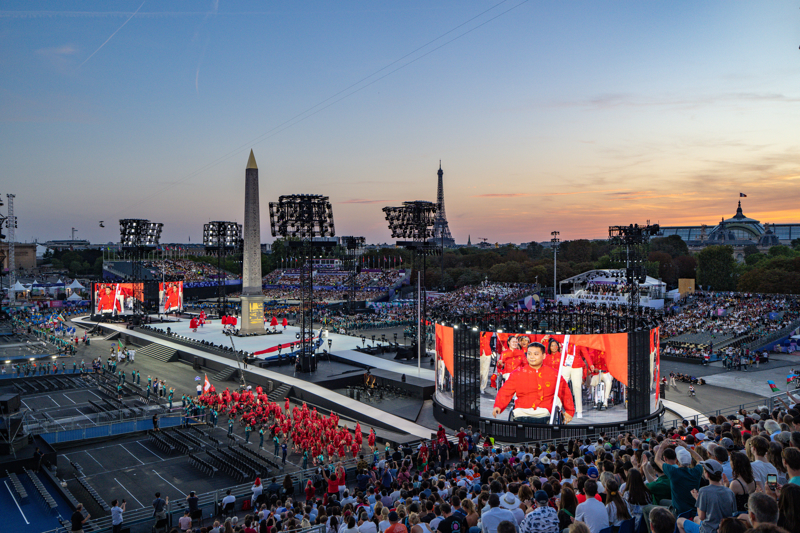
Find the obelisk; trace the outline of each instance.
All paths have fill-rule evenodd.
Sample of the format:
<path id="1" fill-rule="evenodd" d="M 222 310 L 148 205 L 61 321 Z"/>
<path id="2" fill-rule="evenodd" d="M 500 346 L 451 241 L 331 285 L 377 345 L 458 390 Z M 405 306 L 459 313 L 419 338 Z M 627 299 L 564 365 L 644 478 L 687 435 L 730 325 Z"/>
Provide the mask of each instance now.
<path id="1" fill-rule="evenodd" d="M 245 173 L 245 206 L 243 233 L 244 248 L 243 253 L 243 267 L 242 294 L 241 298 L 242 310 L 240 333 L 245 334 L 261 334 L 265 332 L 263 321 L 264 317 L 264 297 L 262 291 L 259 190 L 258 177 L 258 170 L 252 149 L 251 150 Z"/>

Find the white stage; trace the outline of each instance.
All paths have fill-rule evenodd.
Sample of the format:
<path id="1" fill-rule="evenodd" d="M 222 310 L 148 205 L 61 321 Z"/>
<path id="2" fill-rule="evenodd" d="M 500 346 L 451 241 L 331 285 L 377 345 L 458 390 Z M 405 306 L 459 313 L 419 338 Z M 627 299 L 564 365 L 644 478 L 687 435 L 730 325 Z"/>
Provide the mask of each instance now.
<path id="1" fill-rule="evenodd" d="M 165 330 L 168 326 L 173 333 L 190 339 L 209 342 L 218 345 L 231 346 L 231 338 L 237 350 L 253 353 L 276 346 L 296 342 L 300 328 L 294 326 L 276 327 L 282 334 L 245 337 L 229 337 L 223 333 L 221 323 L 217 320 L 202 327 L 198 327 L 196 332 L 192 332 L 188 320 L 163 324 L 153 323 L 151 327 Z M 434 382 L 434 371 L 429 368 L 418 369 L 417 367 L 359 352 L 354 349 L 362 345 L 360 337 L 330 333 L 326 336 L 323 332 L 323 344 L 320 348 L 327 350 L 333 355 L 349 361 L 374 368 L 417 377 Z M 259 360 L 278 357 L 278 351 L 256 356 Z M 290 352 L 291 348 L 284 348 L 281 353 L 285 355 Z M 328 340 L 333 342 L 328 350 Z M 315 336 L 319 334 L 319 330 L 315 330 Z"/>

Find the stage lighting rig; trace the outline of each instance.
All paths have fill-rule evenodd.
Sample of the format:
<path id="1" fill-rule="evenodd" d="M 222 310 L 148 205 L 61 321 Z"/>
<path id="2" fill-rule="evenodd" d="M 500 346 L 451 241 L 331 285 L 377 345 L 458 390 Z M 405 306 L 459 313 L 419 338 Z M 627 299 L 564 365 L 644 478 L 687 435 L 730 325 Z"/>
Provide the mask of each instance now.
<path id="1" fill-rule="evenodd" d="M 357 277 L 360 272 L 359 251 L 366 243 L 365 237 L 357 236 L 345 236 L 340 238 L 340 244 L 345 252 L 345 266 L 349 272 L 348 283 L 349 290 L 348 309 L 351 314 L 355 312 L 355 306 L 357 283 Z"/>
<path id="2" fill-rule="evenodd" d="M 297 237 L 302 240 L 317 237 L 331 237 L 335 235 L 332 207 L 328 196 L 303 194 L 299 195 L 280 196 L 278 202 L 270 202 L 269 206 L 270 214 L 271 231 L 273 236 L 292 237 Z"/>
<path id="3" fill-rule="evenodd" d="M 204 225 L 203 234 L 203 240 L 206 252 L 211 255 L 217 255 L 218 263 L 217 283 L 218 287 L 218 316 L 221 317 L 227 314 L 227 302 L 224 284 L 224 277 L 221 265 L 221 260 L 222 256 L 236 253 L 242 250 L 243 246 L 242 231 L 242 225 L 235 222 L 227 221 L 212 221 Z"/>
<path id="4" fill-rule="evenodd" d="M 646 225 L 631 224 L 627 226 L 609 226 L 609 237 L 611 244 L 625 248 L 626 258 L 626 264 L 625 275 L 629 290 L 628 312 L 635 314 L 640 302 L 640 294 L 639 285 L 645 283 L 647 274 L 645 262 L 647 257 L 645 247 L 650 237 L 659 233 L 660 229 L 659 224 L 651 225 L 648 220 Z"/>
<path id="5" fill-rule="evenodd" d="M 131 261 L 134 292 L 134 323 L 138 322 L 145 313 L 143 289 L 144 278 L 143 273 L 144 269 L 143 264 L 147 254 L 153 250 L 159 245 L 163 224 L 152 222 L 146 219 L 120 219 L 120 247 L 124 251 Z"/>
<path id="6" fill-rule="evenodd" d="M 434 236 L 434 225 L 437 208 L 436 203 L 425 201 L 409 201 L 400 206 L 388 206 L 383 208 L 387 222 L 393 238 L 406 238 L 412 241 L 397 241 L 397 245 L 413 251 L 415 267 L 417 268 L 417 316 L 416 325 L 418 360 L 418 369 L 420 369 L 425 343 L 422 336 L 426 329 L 426 301 L 424 280 L 426 268 L 426 257 L 430 255 L 438 255 L 442 253 L 441 248 L 429 240 Z M 422 263 L 421 270 L 416 264 L 421 257 Z"/>
<path id="7" fill-rule="evenodd" d="M 204 225 L 203 234 L 203 240 L 206 252 L 211 254 L 218 253 L 229 253 L 242 248 L 242 225 L 235 222 L 225 221 L 212 221 Z"/>
<path id="8" fill-rule="evenodd" d="M 303 194 L 280 196 L 279 202 L 269 202 L 270 222 L 272 236 L 286 239 L 289 247 L 298 248 L 303 262 L 301 268 L 301 346 L 297 362 L 302 372 L 311 372 L 317 367 L 313 356 L 314 350 L 313 341 L 313 265 L 312 260 L 314 247 L 331 248 L 337 244 L 333 241 L 313 241 L 313 237 L 335 237 L 335 231 L 332 208 L 328 196 Z"/>

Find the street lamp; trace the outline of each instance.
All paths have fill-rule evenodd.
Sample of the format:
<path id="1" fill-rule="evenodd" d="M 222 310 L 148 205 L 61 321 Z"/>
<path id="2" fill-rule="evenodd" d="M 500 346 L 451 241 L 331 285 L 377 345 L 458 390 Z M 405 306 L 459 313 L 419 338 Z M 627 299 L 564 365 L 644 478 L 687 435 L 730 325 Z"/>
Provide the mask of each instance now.
<path id="1" fill-rule="evenodd" d="M 553 249 L 554 259 L 554 287 L 553 285 L 554 296 L 553 300 L 556 301 L 557 297 L 557 258 L 558 246 L 561 241 L 558 237 L 561 233 L 558 231 L 552 231 L 551 234 L 552 238 L 551 243 Z"/>

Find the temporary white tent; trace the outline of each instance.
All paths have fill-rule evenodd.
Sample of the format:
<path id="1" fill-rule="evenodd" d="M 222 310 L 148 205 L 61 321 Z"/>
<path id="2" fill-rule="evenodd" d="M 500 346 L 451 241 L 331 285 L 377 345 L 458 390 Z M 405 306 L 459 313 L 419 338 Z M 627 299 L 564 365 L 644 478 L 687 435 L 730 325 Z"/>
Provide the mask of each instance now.
<path id="1" fill-rule="evenodd" d="M 75 292 L 73 292 L 68 298 L 67 296 L 67 301 L 81 301 L 83 298 Z"/>
<path id="2" fill-rule="evenodd" d="M 85 289 L 86 288 L 75 279 L 71 284 L 67 286 L 68 289 L 75 290 Z"/>
<path id="3" fill-rule="evenodd" d="M 17 281 L 14 286 L 13 288 L 15 292 L 22 292 L 28 290 L 30 290 L 24 286 L 18 281 Z"/>

